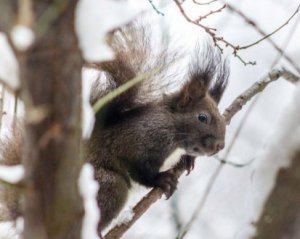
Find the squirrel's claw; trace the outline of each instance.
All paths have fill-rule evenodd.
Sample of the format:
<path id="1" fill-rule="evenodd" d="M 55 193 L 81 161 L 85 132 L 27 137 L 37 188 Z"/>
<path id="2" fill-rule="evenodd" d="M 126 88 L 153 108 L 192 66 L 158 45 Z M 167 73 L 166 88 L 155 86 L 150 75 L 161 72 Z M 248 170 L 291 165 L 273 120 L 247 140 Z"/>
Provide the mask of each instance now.
<path id="1" fill-rule="evenodd" d="M 178 180 L 177 176 L 174 173 L 167 171 L 165 172 L 163 172 L 159 173 L 156 179 L 156 187 L 160 188 L 164 193 L 165 194 L 167 199 L 169 199 L 177 188 Z"/>
<path id="2" fill-rule="evenodd" d="M 181 167 L 185 170 L 187 170 L 187 172 L 186 176 L 190 174 L 190 172 L 194 169 L 195 163 L 195 157 L 193 156 L 187 155 L 183 155 L 180 160 L 179 163 Z"/>

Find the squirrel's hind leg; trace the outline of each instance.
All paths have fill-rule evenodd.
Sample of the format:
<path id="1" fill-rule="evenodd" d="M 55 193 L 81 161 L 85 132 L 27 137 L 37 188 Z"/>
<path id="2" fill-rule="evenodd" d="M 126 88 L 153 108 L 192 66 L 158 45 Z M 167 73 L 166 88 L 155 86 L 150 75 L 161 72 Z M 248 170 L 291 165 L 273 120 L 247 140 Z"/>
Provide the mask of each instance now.
<path id="1" fill-rule="evenodd" d="M 99 182 L 100 186 L 99 191 L 97 197 L 98 205 L 101 211 L 101 219 L 98 228 L 98 232 L 100 235 L 101 230 L 105 228 L 119 213 L 123 207 L 127 200 L 129 187 L 130 187 L 129 183 L 119 174 L 113 171 L 107 170 L 102 168 L 98 168 L 95 173 L 95 179 Z"/>

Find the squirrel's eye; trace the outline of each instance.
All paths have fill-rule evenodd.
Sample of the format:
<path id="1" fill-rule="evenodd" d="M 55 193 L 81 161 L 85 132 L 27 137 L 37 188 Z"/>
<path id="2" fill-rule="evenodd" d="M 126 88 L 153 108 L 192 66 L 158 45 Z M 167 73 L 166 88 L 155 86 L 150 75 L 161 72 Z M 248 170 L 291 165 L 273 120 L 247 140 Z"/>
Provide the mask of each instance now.
<path id="1" fill-rule="evenodd" d="M 202 113 L 198 115 L 198 120 L 203 123 L 207 124 L 208 122 L 208 116 L 205 114 Z"/>

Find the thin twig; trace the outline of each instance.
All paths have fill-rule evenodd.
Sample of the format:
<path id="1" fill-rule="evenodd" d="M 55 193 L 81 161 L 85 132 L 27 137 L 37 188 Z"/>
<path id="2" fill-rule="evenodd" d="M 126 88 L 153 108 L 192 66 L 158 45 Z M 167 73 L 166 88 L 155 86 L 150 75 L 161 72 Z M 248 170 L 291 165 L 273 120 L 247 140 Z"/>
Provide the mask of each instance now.
<path id="1" fill-rule="evenodd" d="M 181 13 L 187 21 L 202 28 L 210 35 L 214 38 L 216 29 L 214 28 L 208 27 L 195 21 L 190 18 L 189 17 L 186 13 L 181 5 L 181 3 L 177 0 L 173 0 L 179 9 Z"/>
<path id="2" fill-rule="evenodd" d="M 208 5 L 217 1 L 218 0 L 212 0 L 207 2 L 201 3 L 195 0 L 193 0 L 193 4 L 194 3 L 198 5 Z"/>
<path id="3" fill-rule="evenodd" d="M 274 68 L 281 58 L 284 57 L 284 53 L 288 46 L 298 26 L 300 22 L 300 15 L 299 15 L 289 34 L 287 35 L 284 43 L 282 47 L 281 46 L 282 52 L 279 52 L 278 56 L 276 58 L 272 64 L 271 68 Z"/>
<path id="4" fill-rule="evenodd" d="M 186 13 L 181 4 L 178 0 L 173 0 L 177 6 L 182 15 L 186 20 L 187 21 L 195 25 L 200 27 L 206 31 L 206 33 L 210 35 L 216 47 L 222 52 L 223 52 L 223 48 L 219 45 L 219 42 L 224 43 L 226 47 L 230 47 L 233 49 L 233 53 L 237 58 L 241 60 L 241 62 L 245 65 L 252 64 L 250 65 L 254 65 L 256 64 L 254 61 L 254 63 L 250 61 L 249 62 L 245 62 L 240 56 L 238 56 L 237 52 L 239 48 L 239 46 L 236 46 L 228 41 L 222 37 L 220 37 L 216 36 L 216 33 L 217 29 L 215 28 L 209 27 L 202 24 L 196 21 L 191 19 Z"/>
<path id="5" fill-rule="evenodd" d="M 242 107 L 245 104 L 250 100 L 257 94 L 261 92 L 268 84 L 282 77 L 287 78 L 288 81 L 295 82 L 300 82 L 300 77 L 295 75 L 289 71 L 282 69 L 284 70 L 273 70 L 266 76 L 261 80 L 253 85 L 236 99 L 225 111 L 223 115 L 228 125 L 231 119 Z M 104 239 L 114 239 L 119 238 L 135 223 L 152 204 L 162 197 L 162 191 L 157 188 L 153 188 L 133 209 L 134 215 L 132 219 L 128 222 L 120 225 L 112 229 L 105 235 Z M 170 169 L 175 172 L 178 177 L 185 171 L 181 168 L 176 168 Z M 224 164 L 220 164 L 220 165 L 215 172 L 214 175 L 218 175 L 219 172 Z M 216 177 L 212 177 L 210 184 L 213 185 Z M 208 195 L 210 191 L 212 186 L 207 188 L 208 193 L 206 194 Z M 205 200 L 199 204 L 204 205 L 206 198 Z M 267 83 L 262 83 L 265 81 Z M 207 198 L 207 196 L 204 197 Z"/>
<path id="6" fill-rule="evenodd" d="M 230 161 L 229 161 L 225 158 L 220 158 L 216 156 L 217 157 L 212 157 L 214 158 L 219 162 L 222 164 L 224 164 L 237 168 L 242 168 L 247 166 L 251 164 L 254 160 L 255 159 L 252 159 L 245 163 L 238 163 Z"/>
<path id="7" fill-rule="evenodd" d="M 226 8 L 226 4 L 224 4 L 224 5 L 219 8 L 220 9 L 210 11 L 210 12 L 202 16 L 200 16 L 194 21 L 197 22 L 198 22 L 198 23 L 204 19 L 205 19 L 211 15 L 218 13 L 219 13 L 224 9 Z"/>
<path id="8" fill-rule="evenodd" d="M 227 9 L 236 13 L 244 19 L 247 23 L 255 28 L 263 37 L 259 39 L 252 43 L 242 46 L 236 45 L 230 42 L 221 36 L 217 36 L 216 33 L 217 29 L 200 24 L 197 20 L 202 18 L 200 16 L 195 20 L 193 20 L 188 16 L 183 8 L 181 3 L 177 0 L 173 0 L 177 6 L 184 18 L 189 22 L 202 28 L 210 35 L 216 46 L 223 53 L 223 49 L 219 43 L 223 43 L 226 47 L 230 47 L 233 51 L 233 55 L 239 59 L 244 65 L 254 65 L 257 63 L 254 61 L 247 61 L 243 60 L 241 56 L 238 55 L 238 51 L 247 49 L 256 45 L 267 39 L 268 39 L 271 44 L 277 51 L 281 53 L 286 60 L 300 73 L 300 68 L 293 61 L 290 57 L 286 55 L 280 47 L 269 38 L 287 25 L 295 16 L 299 12 L 300 6 L 299 4 L 297 8 L 293 14 L 280 26 L 270 33 L 266 33 L 258 27 L 256 23 L 239 10 L 235 9 L 232 5 L 228 4 L 225 1 L 219 0 L 226 4 Z M 195 0 L 194 3 L 198 3 Z"/>
<path id="9" fill-rule="evenodd" d="M 250 44 L 240 47 L 239 50 L 241 50 L 246 49 L 258 44 L 266 39 L 270 37 L 279 31 L 284 27 L 289 24 L 289 23 L 299 11 L 300 6 L 299 4 L 295 12 L 290 16 L 286 22 L 285 22 L 280 26 L 272 32 L 266 35 L 260 39 Z"/>
<path id="10" fill-rule="evenodd" d="M 180 219 L 180 213 L 178 202 L 179 198 L 178 200 L 178 194 L 176 193 L 171 197 L 170 201 L 171 200 L 172 217 L 173 221 L 172 219 L 174 225 L 176 229 L 177 234 L 182 226 L 182 223 Z"/>
<path id="11" fill-rule="evenodd" d="M 148 1 L 152 7 L 155 12 L 159 15 L 164 16 L 165 14 L 159 10 L 158 9 L 155 5 L 152 0 L 148 0 Z"/>
<path id="12" fill-rule="evenodd" d="M 227 9 L 232 12 L 236 13 L 238 15 L 243 19 L 244 19 L 246 23 L 253 27 L 259 34 L 265 37 L 267 35 L 269 35 L 263 30 L 262 30 L 254 20 L 247 16 L 242 12 L 234 7 L 234 6 L 229 4 L 222 0 L 219 0 L 227 5 Z M 298 65 L 287 55 L 286 54 L 283 49 L 278 46 L 271 38 L 266 38 L 266 39 L 274 48 L 276 50 L 281 54 L 283 58 L 284 58 L 296 69 L 298 73 L 300 73 L 300 69 Z M 293 15 L 299 11 L 299 5 L 298 7 Z"/>

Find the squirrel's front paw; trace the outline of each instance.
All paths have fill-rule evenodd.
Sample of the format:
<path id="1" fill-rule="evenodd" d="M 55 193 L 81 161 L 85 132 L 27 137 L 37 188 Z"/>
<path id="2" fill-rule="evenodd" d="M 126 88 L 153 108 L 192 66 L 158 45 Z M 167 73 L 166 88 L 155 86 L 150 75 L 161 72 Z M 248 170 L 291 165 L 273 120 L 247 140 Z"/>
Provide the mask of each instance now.
<path id="1" fill-rule="evenodd" d="M 193 156 L 187 155 L 183 155 L 180 160 L 178 164 L 184 169 L 187 170 L 187 174 L 185 175 L 189 175 L 190 173 L 194 168 L 195 161 L 195 157 Z"/>
<path id="2" fill-rule="evenodd" d="M 156 179 L 155 185 L 163 191 L 167 198 L 168 200 L 172 194 L 173 194 L 177 187 L 178 182 L 178 178 L 174 173 L 167 171 L 159 173 Z"/>

